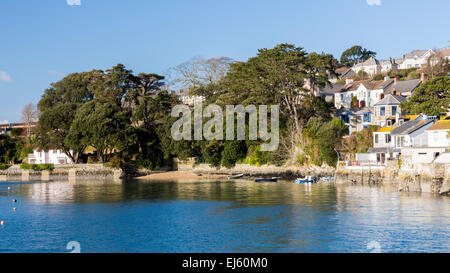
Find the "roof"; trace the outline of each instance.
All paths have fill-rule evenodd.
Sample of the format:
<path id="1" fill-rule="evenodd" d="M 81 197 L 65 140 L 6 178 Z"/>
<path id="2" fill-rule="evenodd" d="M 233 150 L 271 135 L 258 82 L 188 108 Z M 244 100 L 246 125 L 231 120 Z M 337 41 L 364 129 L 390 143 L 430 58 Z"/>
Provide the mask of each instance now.
<path id="1" fill-rule="evenodd" d="M 438 54 L 438 55 L 442 57 L 446 56 L 450 56 L 450 49 L 443 49 L 439 51 Z"/>
<path id="2" fill-rule="evenodd" d="M 388 105 L 399 104 L 406 101 L 407 100 L 405 97 L 401 96 L 394 95 L 390 94 L 388 94 L 381 100 L 376 104 L 375 105 L 375 106 L 380 105 Z"/>
<path id="3" fill-rule="evenodd" d="M 392 130 L 390 135 L 406 135 L 410 134 L 427 125 L 434 122 L 433 120 L 425 119 L 417 119 L 409 121 L 408 121 Z"/>
<path id="4" fill-rule="evenodd" d="M 450 130 L 450 120 L 438 120 L 435 124 L 428 128 L 427 131 L 447 130 Z"/>
<path id="5" fill-rule="evenodd" d="M 344 85 L 344 87 L 339 91 L 341 92 L 356 91 L 362 83 L 368 90 L 373 90 L 382 89 L 386 88 L 394 82 L 393 78 L 388 80 L 384 81 L 384 80 L 377 81 L 371 80 L 365 80 L 357 81 Z"/>
<path id="6" fill-rule="evenodd" d="M 374 133 L 379 133 L 390 132 L 396 127 L 394 126 L 390 126 L 392 127 L 383 127 Z"/>
<path id="7" fill-rule="evenodd" d="M 409 120 L 413 120 L 417 119 L 420 115 L 406 115 L 402 117 L 404 118 L 402 119 Z"/>
<path id="8" fill-rule="evenodd" d="M 416 57 L 414 56 L 420 57 L 424 56 L 429 50 L 415 50 L 410 53 L 404 55 L 404 59 L 410 59 Z"/>
<path id="9" fill-rule="evenodd" d="M 320 93 L 329 94 L 333 94 L 340 91 L 344 86 L 346 84 L 341 84 L 335 83 L 337 84 L 331 84 L 333 85 L 328 84 L 323 88 L 321 88 Z"/>
<path id="10" fill-rule="evenodd" d="M 413 79 L 411 80 L 399 81 L 395 82 L 387 87 L 384 91 L 385 94 L 390 93 L 394 90 L 400 94 L 405 93 L 412 93 L 416 88 L 420 86 L 421 82 L 421 79 Z"/>

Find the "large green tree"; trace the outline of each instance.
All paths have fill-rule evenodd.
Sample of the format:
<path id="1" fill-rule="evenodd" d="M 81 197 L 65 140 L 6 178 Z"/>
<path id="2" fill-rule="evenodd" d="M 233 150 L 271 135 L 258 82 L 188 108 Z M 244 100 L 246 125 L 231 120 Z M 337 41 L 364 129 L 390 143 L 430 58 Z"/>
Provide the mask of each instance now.
<path id="1" fill-rule="evenodd" d="M 340 61 L 341 66 L 351 67 L 357 63 L 363 62 L 370 58 L 371 57 L 375 57 L 377 53 L 373 51 L 369 50 L 358 45 L 356 45 L 344 51 L 341 56 Z"/>
<path id="2" fill-rule="evenodd" d="M 402 111 L 407 113 L 414 114 L 419 114 L 424 113 L 429 115 L 438 116 L 442 115 L 446 113 L 450 110 L 450 78 L 446 76 L 442 76 L 428 81 L 424 83 L 418 88 L 414 92 L 411 98 L 409 98 L 407 102 L 402 103 L 401 106 Z"/>
<path id="3" fill-rule="evenodd" d="M 52 149 L 61 149 L 75 162 L 77 162 L 78 156 L 83 150 L 85 146 L 80 146 L 74 147 L 67 144 L 65 140 L 74 119 L 76 110 L 85 103 L 94 99 L 94 93 L 90 87 L 93 83 L 94 75 L 98 73 L 97 71 L 90 71 L 92 72 L 74 73 L 70 74 L 46 89 L 39 102 L 38 107 L 41 113 L 39 120 L 38 138 L 37 138 L 39 146 L 45 150 Z"/>
<path id="4" fill-rule="evenodd" d="M 126 134 L 130 124 L 130 112 L 122 108 L 113 102 L 107 101 L 94 100 L 86 103 L 78 109 L 65 141 L 71 146 L 75 147 L 80 146 L 91 146 L 95 148 L 100 162 L 107 162 L 114 152 L 121 151 L 125 145 L 125 141 L 128 136 Z"/>

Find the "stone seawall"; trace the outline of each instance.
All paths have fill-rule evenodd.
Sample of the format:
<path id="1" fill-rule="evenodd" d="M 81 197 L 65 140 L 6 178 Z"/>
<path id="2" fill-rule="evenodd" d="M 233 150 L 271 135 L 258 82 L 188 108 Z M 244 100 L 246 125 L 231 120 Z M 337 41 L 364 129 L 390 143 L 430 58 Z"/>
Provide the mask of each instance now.
<path id="1" fill-rule="evenodd" d="M 118 180 L 125 176 L 121 170 L 103 167 L 103 165 L 96 164 L 94 165 L 74 165 L 58 167 L 51 171 L 45 171 L 23 170 L 16 166 L 7 170 L 0 171 L 0 181 L 37 181 L 64 180 L 87 179 L 97 180 L 108 179 Z"/>
<path id="2" fill-rule="evenodd" d="M 196 173 L 209 174 L 219 174 L 224 175 L 239 174 L 241 173 L 250 176 L 280 177 L 282 178 L 291 179 L 307 175 L 322 176 L 333 176 L 335 171 L 334 168 L 326 166 L 320 167 L 312 166 L 296 167 L 298 166 L 280 167 L 268 165 L 258 166 L 254 166 L 247 164 L 236 164 L 236 166 L 230 169 L 229 168 L 219 167 L 218 168 L 212 167 L 207 164 L 196 164 L 192 161 L 187 162 L 177 162 L 173 170 L 184 171 L 192 171 Z"/>
<path id="3" fill-rule="evenodd" d="M 357 168 L 341 167 L 336 172 L 336 183 L 345 184 L 345 183 L 358 184 L 374 184 L 392 187 L 396 188 L 400 191 L 405 192 L 419 192 L 432 193 L 444 195 L 450 195 L 450 164 L 428 163 L 430 164 L 403 164 L 397 160 L 387 161 L 385 168 L 375 170 L 365 167 Z"/>

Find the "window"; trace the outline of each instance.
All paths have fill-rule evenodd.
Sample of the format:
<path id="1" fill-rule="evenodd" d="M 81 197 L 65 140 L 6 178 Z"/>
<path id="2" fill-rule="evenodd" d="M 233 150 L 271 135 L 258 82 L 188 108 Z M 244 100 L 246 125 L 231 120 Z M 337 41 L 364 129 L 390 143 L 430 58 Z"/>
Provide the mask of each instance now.
<path id="1" fill-rule="evenodd" d="M 404 145 L 404 136 L 400 136 L 402 137 L 396 137 L 397 142 L 396 145 L 398 147 L 403 147 Z"/>
<path id="2" fill-rule="evenodd" d="M 378 137 L 378 134 L 375 134 L 375 142 L 377 145 L 379 141 Z"/>
<path id="3" fill-rule="evenodd" d="M 370 124 L 371 120 L 371 114 L 372 113 L 368 112 L 364 114 L 364 122 L 369 122 Z"/>
<path id="4" fill-rule="evenodd" d="M 392 126 L 392 120 L 387 120 L 386 123 L 387 121 L 387 125 L 388 127 Z"/>
<path id="5" fill-rule="evenodd" d="M 397 106 L 392 106 L 392 116 L 395 116 L 397 113 Z"/>
<path id="6" fill-rule="evenodd" d="M 380 108 L 380 116 L 383 116 L 381 117 L 385 116 L 385 107 L 383 106 L 381 107 Z"/>
<path id="7" fill-rule="evenodd" d="M 433 140 L 435 141 L 439 141 L 439 132 L 433 132 Z"/>
<path id="8" fill-rule="evenodd" d="M 386 134 L 385 137 L 385 143 L 390 143 L 391 141 L 391 135 L 390 134 Z"/>

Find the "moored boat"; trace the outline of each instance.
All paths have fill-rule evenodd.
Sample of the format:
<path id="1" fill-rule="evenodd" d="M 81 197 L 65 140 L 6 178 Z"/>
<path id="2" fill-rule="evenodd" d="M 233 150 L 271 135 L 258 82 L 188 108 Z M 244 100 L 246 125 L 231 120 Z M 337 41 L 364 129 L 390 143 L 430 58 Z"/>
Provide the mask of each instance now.
<path id="1" fill-rule="evenodd" d="M 242 178 L 244 174 L 238 174 L 229 176 L 228 175 L 228 179 L 237 179 Z"/>
<path id="2" fill-rule="evenodd" d="M 277 177 L 274 177 L 270 178 L 265 178 L 255 179 L 254 182 L 277 182 L 278 180 L 278 178 Z"/>
<path id="3" fill-rule="evenodd" d="M 296 184 L 313 183 L 316 183 L 317 181 L 317 177 L 311 176 L 307 176 L 303 178 L 297 178 L 295 181 Z"/>

